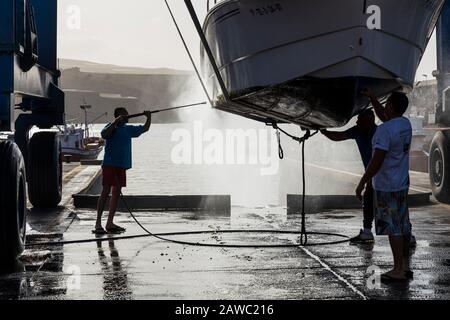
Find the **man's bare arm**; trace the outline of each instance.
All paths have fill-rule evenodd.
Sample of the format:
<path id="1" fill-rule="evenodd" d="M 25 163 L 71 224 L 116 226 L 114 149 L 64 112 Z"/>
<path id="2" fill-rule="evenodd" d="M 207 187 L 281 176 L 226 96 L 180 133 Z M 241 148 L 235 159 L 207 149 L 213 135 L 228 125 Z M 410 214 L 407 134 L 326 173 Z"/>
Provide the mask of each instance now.
<path id="1" fill-rule="evenodd" d="M 389 121 L 385 113 L 385 110 L 383 106 L 379 101 L 377 97 L 371 92 L 367 89 L 364 89 L 361 93 L 369 98 L 374 108 L 374 110 L 378 118 L 383 122 Z"/>
<path id="2" fill-rule="evenodd" d="M 359 199 L 362 200 L 362 192 L 364 189 L 365 185 L 371 181 L 374 176 L 378 173 L 382 166 L 387 153 L 387 151 L 379 149 L 375 149 L 374 155 L 373 156 L 371 160 L 365 173 L 361 179 L 359 184 L 356 190 L 356 194 Z"/>
<path id="3" fill-rule="evenodd" d="M 374 108 L 375 112 L 377 116 L 382 122 L 386 122 L 388 119 L 385 113 L 385 109 L 384 108 L 377 98 L 378 97 L 372 96 L 369 97 Z"/>
<path id="4" fill-rule="evenodd" d="M 121 117 L 116 118 L 107 129 L 102 132 L 102 138 L 107 139 L 111 138 L 113 135 L 119 123 L 124 120 L 124 118 L 123 116 L 119 116 Z"/>
<path id="5" fill-rule="evenodd" d="M 150 111 L 145 111 L 144 114 L 147 118 L 146 123 L 144 125 L 144 132 L 148 132 L 151 126 L 152 119 L 152 115 Z"/>
<path id="6" fill-rule="evenodd" d="M 329 139 L 336 142 L 348 140 L 351 138 L 344 132 L 333 132 L 325 130 L 321 130 L 321 133 Z"/>

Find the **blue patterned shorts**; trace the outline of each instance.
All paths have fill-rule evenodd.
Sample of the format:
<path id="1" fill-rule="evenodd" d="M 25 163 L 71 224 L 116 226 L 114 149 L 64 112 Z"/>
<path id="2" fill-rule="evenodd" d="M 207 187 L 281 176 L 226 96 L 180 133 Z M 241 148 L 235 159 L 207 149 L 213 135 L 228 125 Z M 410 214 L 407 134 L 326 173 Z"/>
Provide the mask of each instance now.
<path id="1" fill-rule="evenodd" d="M 410 222 L 408 204 L 407 200 L 408 196 L 408 189 L 397 192 L 387 192 L 375 191 L 375 197 L 374 201 L 375 207 L 375 218 L 376 234 L 380 235 L 399 236 L 411 234 L 412 226 Z"/>

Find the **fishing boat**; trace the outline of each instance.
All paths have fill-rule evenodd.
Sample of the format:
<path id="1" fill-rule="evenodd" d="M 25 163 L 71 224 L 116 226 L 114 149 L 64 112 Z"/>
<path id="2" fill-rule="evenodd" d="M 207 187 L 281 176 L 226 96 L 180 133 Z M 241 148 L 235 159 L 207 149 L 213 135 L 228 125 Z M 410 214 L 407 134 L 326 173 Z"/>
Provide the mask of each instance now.
<path id="1" fill-rule="evenodd" d="M 203 32 L 214 60 L 209 58 L 203 42 L 201 53 L 202 69 L 207 82 L 207 87 L 215 108 L 257 120 L 293 123 L 305 128 L 314 129 L 343 126 L 354 116 L 369 106 L 369 100 L 360 93 L 364 88 L 368 88 L 381 98 L 396 90 L 409 91 L 413 88 L 416 72 L 444 4 L 444 0 L 313 0 L 227 0 L 212 2 L 203 25 Z"/>
<path id="2" fill-rule="evenodd" d="M 91 136 L 90 132 L 87 112 L 91 107 L 90 105 L 84 104 L 79 107 L 85 112 L 85 125 L 67 124 L 67 123 L 60 129 L 61 133 L 61 137 L 62 151 L 61 155 L 64 161 L 69 162 L 78 162 L 82 160 L 95 160 L 103 150 L 105 144 L 103 139 L 99 137 Z M 108 115 L 105 113 L 96 118 L 90 123 L 93 123 L 100 118 Z"/>
<path id="3" fill-rule="evenodd" d="M 101 138 L 97 137 L 86 137 L 86 132 L 84 128 L 80 126 L 68 125 L 62 132 L 62 136 L 61 140 L 62 146 L 62 156 L 64 161 L 73 162 L 78 162 L 82 160 L 95 160 L 100 154 L 104 147 L 104 142 Z"/>

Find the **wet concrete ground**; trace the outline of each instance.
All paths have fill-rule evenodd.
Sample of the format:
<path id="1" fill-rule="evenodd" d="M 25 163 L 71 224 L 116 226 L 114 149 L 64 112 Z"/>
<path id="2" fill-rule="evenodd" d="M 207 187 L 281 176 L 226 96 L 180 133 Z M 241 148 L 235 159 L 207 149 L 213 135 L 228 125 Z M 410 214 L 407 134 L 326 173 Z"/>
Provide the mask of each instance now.
<path id="1" fill-rule="evenodd" d="M 352 246 L 346 243 L 335 245 L 270 249 L 240 249 L 195 247 L 169 243 L 151 237 L 79 244 L 33 247 L 25 252 L 21 263 L 0 276 L 0 299 L 237 299 L 448 299 L 450 295 L 450 206 L 436 204 L 410 210 L 418 246 L 413 250 L 412 263 L 415 279 L 404 285 L 371 285 L 369 267 L 388 270 L 392 263 L 387 238 L 378 236 L 373 246 Z M 143 224 L 154 232 L 233 229 L 251 229 L 300 230 L 300 217 L 286 215 L 286 209 L 277 207 L 257 208 L 233 207 L 231 217 L 184 212 L 140 212 L 135 214 Z M 72 211 L 66 207 L 56 212 L 32 212 L 29 219 L 30 235 L 27 242 L 92 239 L 91 229 L 94 223 L 95 213 L 91 211 Z M 307 216 L 307 230 L 312 231 L 339 233 L 349 236 L 355 235 L 361 226 L 361 213 L 357 210 L 336 210 Z M 292 235 L 256 234 L 217 234 L 171 237 L 174 239 L 213 243 L 238 243 L 289 244 L 296 243 L 297 237 Z M 144 234 L 126 213 L 119 213 L 116 221 L 127 228 L 127 235 Z M 75 175 L 67 181 L 73 189 L 77 189 L 71 180 L 77 179 L 79 187 L 95 173 L 94 168 L 88 168 Z M 315 243 L 340 239 L 336 237 L 310 236 L 309 243 Z"/>

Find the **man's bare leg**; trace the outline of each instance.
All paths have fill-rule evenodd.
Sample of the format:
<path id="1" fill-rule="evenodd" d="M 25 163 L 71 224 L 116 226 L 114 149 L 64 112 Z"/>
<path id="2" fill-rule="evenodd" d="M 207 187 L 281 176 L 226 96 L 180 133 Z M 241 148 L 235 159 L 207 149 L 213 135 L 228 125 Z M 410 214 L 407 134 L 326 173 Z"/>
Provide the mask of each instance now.
<path id="1" fill-rule="evenodd" d="M 399 279 L 403 279 L 404 277 L 403 260 L 404 250 L 403 252 L 404 245 L 404 241 L 403 236 L 389 236 L 389 240 L 393 256 L 394 262 L 394 269 L 385 274 L 393 278 Z"/>
<path id="2" fill-rule="evenodd" d="M 120 197 L 121 191 L 121 187 L 113 187 L 112 190 L 112 194 L 110 202 L 109 214 L 106 226 L 106 229 L 110 229 L 118 227 L 113 222 L 115 214 L 117 210 L 118 202 Z"/>
<path id="3" fill-rule="evenodd" d="M 403 248 L 403 270 L 406 271 L 410 271 L 411 250 L 410 246 L 411 238 L 411 234 L 409 234 L 403 236 L 403 243 L 404 241 Z"/>
<path id="4" fill-rule="evenodd" d="M 97 229 L 101 229 L 102 227 L 102 217 L 105 206 L 111 190 L 111 186 L 103 186 L 102 192 L 99 198 L 97 206 L 97 218 L 95 228 Z"/>

